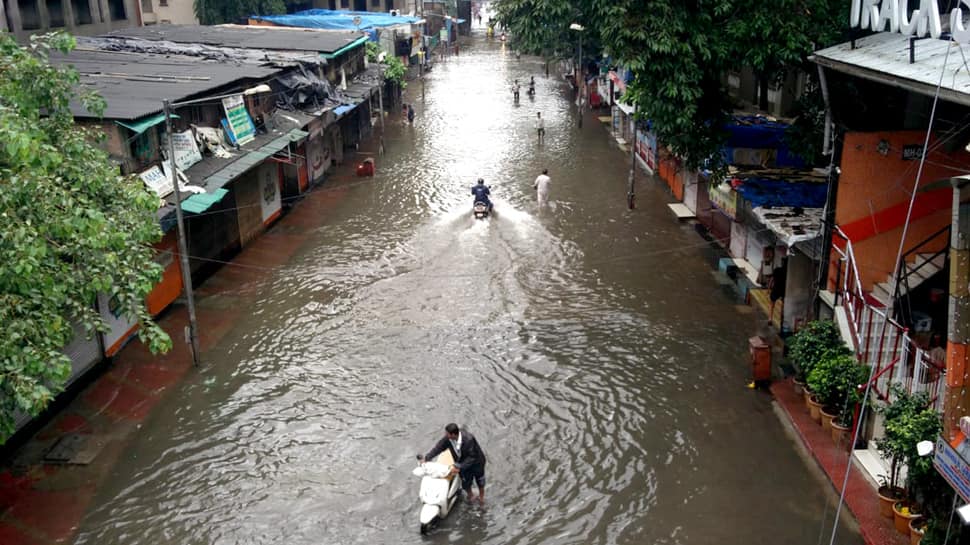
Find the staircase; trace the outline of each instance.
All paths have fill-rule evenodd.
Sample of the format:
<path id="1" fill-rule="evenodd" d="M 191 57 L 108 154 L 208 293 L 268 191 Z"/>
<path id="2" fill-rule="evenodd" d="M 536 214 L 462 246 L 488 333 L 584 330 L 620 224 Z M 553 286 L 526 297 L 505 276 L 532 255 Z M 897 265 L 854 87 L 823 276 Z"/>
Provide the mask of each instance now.
<path id="1" fill-rule="evenodd" d="M 923 283 L 942 271 L 946 266 L 946 253 L 920 253 L 916 255 L 913 263 L 906 263 L 902 264 L 904 281 L 900 282 L 898 288 L 899 297 L 903 297 Z M 872 298 L 879 302 L 883 308 L 889 308 L 893 300 L 893 278 L 891 274 L 886 281 L 875 285 L 871 294 Z"/>

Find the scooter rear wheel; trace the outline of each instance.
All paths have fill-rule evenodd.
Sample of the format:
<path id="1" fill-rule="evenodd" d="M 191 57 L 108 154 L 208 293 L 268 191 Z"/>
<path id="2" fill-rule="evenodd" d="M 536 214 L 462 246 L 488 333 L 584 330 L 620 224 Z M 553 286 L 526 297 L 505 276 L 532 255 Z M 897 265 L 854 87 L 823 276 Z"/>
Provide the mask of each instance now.
<path id="1" fill-rule="evenodd" d="M 427 524 L 420 524 L 420 532 L 423 536 L 424 535 L 428 533 L 431 527 L 430 523 Z"/>

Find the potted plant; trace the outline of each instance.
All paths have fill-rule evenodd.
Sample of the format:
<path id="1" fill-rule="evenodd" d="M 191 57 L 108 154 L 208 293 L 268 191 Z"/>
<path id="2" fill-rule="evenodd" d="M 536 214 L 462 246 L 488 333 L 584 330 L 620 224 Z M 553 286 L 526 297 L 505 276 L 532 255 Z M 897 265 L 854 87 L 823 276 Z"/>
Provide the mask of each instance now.
<path id="1" fill-rule="evenodd" d="M 831 350 L 822 354 L 821 360 L 814 365 L 808 377 L 808 385 L 814 393 L 817 402 L 821 407 L 820 415 L 822 419 L 823 428 L 831 429 L 832 420 L 841 415 L 851 403 L 852 407 L 859 397 L 858 391 L 860 385 L 865 383 L 868 378 L 869 368 L 860 364 L 853 355 L 846 352 L 835 350 Z"/>
<path id="2" fill-rule="evenodd" d="M 929 478 L 929 472 L 934 472 L 931 459 L 919 456 L 916 445 L 922 440 L 935 440 L 941 428 L 939 414 L 929 408 L 929 398 L 926 392 L 911 394 L 895 383 L 890 390 L 893 401 L 881 410 L 884 416 L 884 436 L 876 441 L 880 453 L 890 460 L 890 474 L 887 482 L 879 490 L 881 505 L 880 512 L 885 515 L 885 503 L 892 504 L 897 532 L 909 534 L 909 520 L 920 513 L 919 502 L 924 494 L 920 488 Z M 904 466 L 908 469 L 905 483 L 899 483 L 901 471 Z"/>
<path id="3" fill-rule="evenodd" d="M 911 541 L 911 545 L 919 545 L 925 533 L 926 523 L 925 517 L 921 517 L 911 520 L 909 524 L 909 528 Z"/>
<path id="4" fill-rule="evenodd" d="M 795 383 L 804 386 L 813 368 L 822 358 L 826 353 L 834 351 L 838 353 L 851 353 L 842 340 L 837 326 L 834 322 L 826 320 L 819 320 L 810 322 L 791 337 L 788 344 L 789 354 L 788 358 L 795 370 Z M 811 393 L 809 388 L 804 388 L 805 401 L 807 407 Z"/>
<path id="5" fill-rule="evenodd" d="M 933 466 L 933 456 L 920 456 L 914 447 L 907 457 L 907 476 L 906 483 L 907 493 L 912 505 L 916 505 L 923 516 L 919 519 L 910 521 L 909 528 L 912 543 L 919 543 L 925 536 L 928 526 L 935 521 L 945 521 L 949 519 L 953 492 L 949 485 Z M 907 422 L 908 430 L 916 441 L 934 441 L 943 430 L 941 414 L 925 405 L 922 410 L 913 414 L 911 419 Z M 924 542 L 928 545 L 941 545 L 945 539 L 945 533 L 939 537 L 931 531 L 929 538 Z"/>

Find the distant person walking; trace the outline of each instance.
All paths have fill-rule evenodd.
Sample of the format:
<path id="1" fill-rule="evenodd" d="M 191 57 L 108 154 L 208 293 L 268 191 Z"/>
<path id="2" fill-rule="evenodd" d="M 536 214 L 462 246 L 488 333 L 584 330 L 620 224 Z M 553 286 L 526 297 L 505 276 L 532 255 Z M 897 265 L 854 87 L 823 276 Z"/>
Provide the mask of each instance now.
<path id="1" fill-rule="evenodd" d="M 546 205 L 548 201 L 549 186 L 551 181 L 550 177 L 548 175 L 548 169 L 543 169 L 542 173 L 536 179 L 533 185 L 534 188 L 537 192 L 537 199 L 540 207 Z"/>
<path id="2" fill-rule="evenodd" d="M 412 105 L 409 104 L 407 108 L 407 119 L 409 124 L 413 124 L 415 113 Z"/>
<path id="3" fill-rule="evenodd" d="M 544 125 L 544 121 L 541 116 L 541 112 L 537 112 L 537 115 L 535 123 L 535 128 L 537 132 L 537 136 L 540 143 L 544 141 L 545 129 Z"/>

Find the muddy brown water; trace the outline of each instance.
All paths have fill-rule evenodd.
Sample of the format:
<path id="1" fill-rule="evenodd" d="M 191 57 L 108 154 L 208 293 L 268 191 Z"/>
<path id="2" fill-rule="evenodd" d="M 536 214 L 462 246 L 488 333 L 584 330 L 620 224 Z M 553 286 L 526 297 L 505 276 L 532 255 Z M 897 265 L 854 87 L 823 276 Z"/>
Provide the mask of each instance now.
<path id="1" fill-rule="evenodd" d="M 764 393 L 747 390 L 746 340 L 759 325 L 715 279 L 706 244 L 689 225 L 674 220 L 661 185 L 640 175 L 637 211 L 625 209 L 628 156 L 618 151 L 593 113 L 578 130 L 572 94 L 559 76 L 546 77 L 538 59 L 514 56 L 499 42 L 477 37 L 459 55 L 437 64 L 428 76 L 423 102 L 420 83 L 412 82 L 405 98 L 417 107 L 413 127 L 391 116 L 376 178 L 360 181 L 338 176 L 317 190 L 328 195 L 310 225 L 285 217 L 272 229 L 306 239 L 283 265 L 253 272 L 254 281 L 235 295 L 203 298 L 199 305 L 227 305 L 242 312 L 233 329 L 204 356 L 207 366 L 173 389 L 137 433 L 82 522 L 77 544 L 382 544 L 431 543 L 524 544 L 816 544 L 831 532 L 832 499 L 796 452 Z M 428 536 L 419 536 L 414 453 L 426 451 L 450 420 L 474 432 L 488 454 L 486 506 L 461 505 Z M 492 187 L 497 213 L 488 222 L 471 219 L 469 186 L 480 176 Z M 540 210 L 530 186 L 542 168 L 551 169 L 551 203 Z M 513 104 L 509 86 L 516 77 L 525 84 L 531 74 L 537 78 L 537 97 Z M 546 118 L 547 140 L 539 146 L 532 128 L 536 110 Z M 838 543 L 860 543 L 857 533 L 843 524 Z"/>

